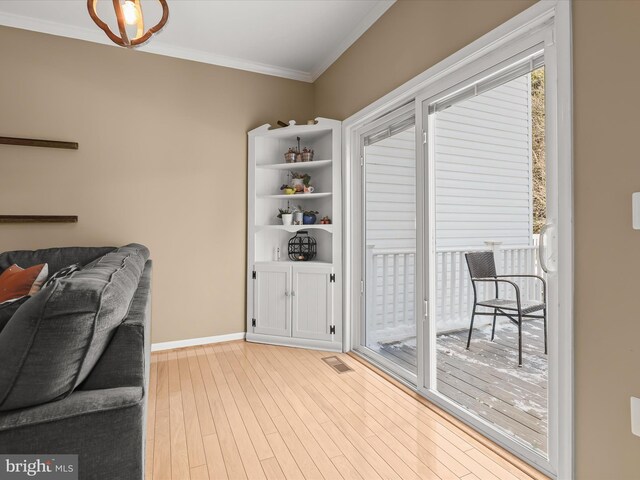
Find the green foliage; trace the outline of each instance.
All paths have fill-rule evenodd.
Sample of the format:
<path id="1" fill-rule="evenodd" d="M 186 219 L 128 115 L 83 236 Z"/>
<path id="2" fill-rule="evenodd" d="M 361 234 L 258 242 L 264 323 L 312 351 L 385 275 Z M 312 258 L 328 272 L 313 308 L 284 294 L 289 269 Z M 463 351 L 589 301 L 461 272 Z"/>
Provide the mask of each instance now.
<path id="1" fill-rule="evenodd" d="M 282 218 L 282 215 L 285 214 L 291 214 L 293 213 L 290 207 L 285 208 L 287 209 L 283 209 L 279 208 L 279 213 L 277 216 L 277 218 Z"/>
<path id="2" fill-rule="evenodd" d="M 305 173 L 295 172 L 291 171 L 290 173 L 292 179 L 301 179 L 303 180 L 303 184 L 308 187 L 310 182 L 310 175 L 309 175 Z"/>
<path id="3" fill-rule="evenodd" d="M 545 144 L 545 82 L 544 67 L 536 70 L 531 73 L 532 129 L 532 152 L 533 160 L 532 165 L 533 187 L 533 233 L 538 234 L 546 222 L 546 167 Z"/>
<path id="4" fill-rule="evenodd" d="M 310 215 L 315 214 L 315 215 L 319 214 L 319 212 L 314 210 L 306 210 L 300 205 L 298 205 L 296 211 L 298 212 L 302 212 L 304 216 L 305 215 Z"/>

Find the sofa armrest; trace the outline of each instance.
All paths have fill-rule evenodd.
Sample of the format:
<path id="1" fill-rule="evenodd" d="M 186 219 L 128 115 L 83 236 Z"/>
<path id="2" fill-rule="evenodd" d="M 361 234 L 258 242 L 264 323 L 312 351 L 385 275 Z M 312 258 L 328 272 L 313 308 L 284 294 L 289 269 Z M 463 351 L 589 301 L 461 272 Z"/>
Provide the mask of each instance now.
<path id="1" fill-rule="evenodd" d="M 124 387 L 94 391 L 76 391 L 65 399 L 19 410 L 0 412 L 0 451 L 4 454 L 78 454 L 79 479 L 87 480 L 144 480 L 145 404 L 146 400 L 142 387 Z"/>
<path id="2" fill-rule="evenodd" d="M 124 322 L 117 328 L 107 348 L 85 381 L 79 386 L 77 390 L 91 390 L 132 386 L 141 386 L 146 389 L 149 377 L 150 345 L 151 296 L 150 292 L 151 272 L 152 263 L 148 260 Z"/>
<path id="3" fill-rule="evenodd" d="M 63 421 L 75 417 L 89 415 L 95 413 L 130 407 L 140 404 L 143 398 L 143 387 L 123 387 L 102 390 L 86 391 L 76 391 L 67 398 L 24 409 L 12 410 L 0 413 L 0 451 L 4 451 L 9 446 L 2 443 L 2 434 L 7 431 L 24 427 L 33 427 L 37 425 Z"/>

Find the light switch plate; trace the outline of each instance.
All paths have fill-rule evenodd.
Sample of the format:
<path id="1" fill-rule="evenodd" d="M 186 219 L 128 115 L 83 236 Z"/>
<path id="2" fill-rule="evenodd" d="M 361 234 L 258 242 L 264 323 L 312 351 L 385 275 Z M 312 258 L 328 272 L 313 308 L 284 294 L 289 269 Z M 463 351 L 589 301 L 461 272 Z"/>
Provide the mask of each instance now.
<path id="1" fill-rule="evenodd" d="M 640 398 L 631 397 L 631 421 L 632 433 L 637 436 L 640 436 Z"/>
<path id="2" fill-rule="evenodd" d="M 633 229 L 640 230 L 640 192 L 636 192 L 632 194 L 632 209 L 633 225 Z"/>

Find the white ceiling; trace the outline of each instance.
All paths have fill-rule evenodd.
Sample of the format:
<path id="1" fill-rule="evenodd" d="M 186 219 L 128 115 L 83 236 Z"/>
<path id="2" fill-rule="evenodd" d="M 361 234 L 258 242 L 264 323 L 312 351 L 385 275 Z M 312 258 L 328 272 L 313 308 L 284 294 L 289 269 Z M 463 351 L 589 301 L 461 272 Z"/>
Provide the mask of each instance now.
<path id="1" fill-rule="evenodd" d="M 139 50 L 310 82 L 314 81 L 328 67 L 393 4 L 395 0 L 168 0 L 170 14 L 166 27 Z M 4 25 L 100 43 L 114 45 L 89 17 L 85 0 L 0 0 L 0 25 Z M 141 0 L 147 29 L 159 16 L 159 3 L 154 0 Z M 114 18 L 111 0 L 98 0 L 98 13 L 109 23 Z"/>

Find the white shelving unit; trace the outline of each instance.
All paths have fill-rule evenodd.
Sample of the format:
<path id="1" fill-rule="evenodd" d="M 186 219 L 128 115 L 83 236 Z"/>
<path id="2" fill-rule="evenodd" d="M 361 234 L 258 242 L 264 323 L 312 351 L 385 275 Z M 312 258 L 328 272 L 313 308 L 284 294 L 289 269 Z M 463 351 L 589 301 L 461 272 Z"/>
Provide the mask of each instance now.
<path id="1" fill-rule="evenodd" d="M 287 127 L 272 129 L 270 125 L 264 125 L 248 132 L 248 234 L 247 289 L 247 341 L 337 351 L 342 351 L 341 240 L 341 122 L 317 117 L 315 125 L 297 125 L 292 120 Z M 279 208 L 299 206 L 305 209 L 319 211 L 317 222 L 325 215 L 331 218 L 332 224 L 296 225 L 285 226 L 277 216 Z M 299 231 L 306 231 L 317 241 L 317 255 L 312 261 L 291 261 L 288 256 L 288 240 Z M 280 186 L 288 181 L 289 172 L 303 172 L 310 175 L 314 193 L 287 195 L 280 193 Z M 297 136 L 302 146 L 314 149 L 314 161 L 297 163 L 284 163 L 284 154 L 291 147 L 297 147 Z"/>

